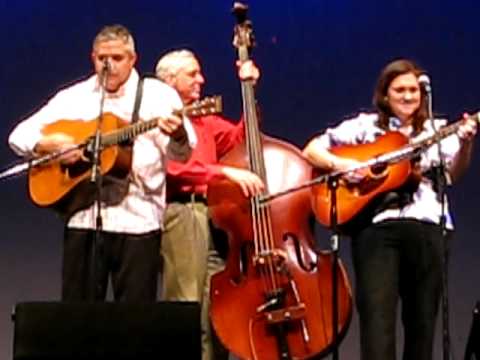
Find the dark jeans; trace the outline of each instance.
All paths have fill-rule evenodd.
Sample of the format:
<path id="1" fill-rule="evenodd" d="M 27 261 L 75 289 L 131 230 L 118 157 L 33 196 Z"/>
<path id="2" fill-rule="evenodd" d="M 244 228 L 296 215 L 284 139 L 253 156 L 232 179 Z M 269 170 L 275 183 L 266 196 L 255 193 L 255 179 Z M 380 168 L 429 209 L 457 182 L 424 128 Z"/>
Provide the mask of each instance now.
<path id="1" fill-rule="evenodd" d="M 401 299 L 404 334 L 405 339 L 403 356 L 404 360 L 431 360 L 436 318 L 442 291 L 442 271 L 443 243 L 440 228 L 436 225 L 413 220 L 391 220 L 368 226 L 352 238 L 352 252 L 356 281 L 356 300 L 360 321 L 361 351 L 361 360 L 395 360 L 396 316 L 398 300 Z M 452 237 L 450 232 L 447 237 Z"/>
<path id="2" fill-rule="evenodd" d="M 71 302 L 99 300 L 105 300 L 109 276 L 111 276 L 114 300 L 125 302 L 152 302 L 156 301 L 159 261 L 158 254 L 161 235 L 160 230 L 144 234 L 127 234 L 107 232 L 101 232 L 100 239 L 97 243 L 95 256 L 97 260 L 96 272 L 92 275 L 92 255 L 95 232 L 91 230 L 72 229 L 66 228 L 64 238 L 62 284 L 62 300 Z"/>

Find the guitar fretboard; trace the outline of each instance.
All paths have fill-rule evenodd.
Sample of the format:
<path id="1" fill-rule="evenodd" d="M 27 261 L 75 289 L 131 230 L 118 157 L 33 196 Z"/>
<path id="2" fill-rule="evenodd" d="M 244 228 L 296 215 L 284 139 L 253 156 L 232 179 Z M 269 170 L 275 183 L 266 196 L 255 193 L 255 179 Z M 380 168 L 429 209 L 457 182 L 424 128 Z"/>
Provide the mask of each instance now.
<path id="1" fill-rule="evenodd" d="M 147 121 L 140 121 L 116 130 L 103 134 L 102 135 L 101 140 L 102 146 L 112 146 L 132 139 L 139 135 L 157 127 L 158 119 L 157 118 Z M 184 107 L 183 109 L 174 111 L 173 113 L 178 116 L 196 116 L 213 114 L 222 112 L 222 100 L 220 96 L 213 96 L 198 101 Z"/>
<path id="2" fill-rule="evenodd" d="M 132 125 L 127 126 L 121 129 L 116 130 L 103 135 L 101 141 L 103 146 L 110 146 L 114 145 L 130 140 L 139 135 L 153 129 L 157 126 L 157 119 L 151 119 L 153 120 L 138 122 Z"/>
<path id="3" fill-rule="evenodd" d="M 416 147 L 427 147 L 432 145 L 436 142 L 456 133 L 461 125 L 463 121 L 458 121 L 452 124 L 441 128 L 437 130 L 435 134 L 421 139 L 417 141 L 412 142 L 412 145 Z M 475 121 L 480 122 L 480 112 L 470 117 Z"/>

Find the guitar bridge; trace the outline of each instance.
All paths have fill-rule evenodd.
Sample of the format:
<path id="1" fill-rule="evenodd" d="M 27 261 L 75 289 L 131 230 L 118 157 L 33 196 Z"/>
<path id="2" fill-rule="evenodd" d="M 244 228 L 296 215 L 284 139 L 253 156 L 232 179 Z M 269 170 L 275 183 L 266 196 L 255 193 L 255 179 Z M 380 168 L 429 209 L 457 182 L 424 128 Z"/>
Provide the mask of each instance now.
<path id="1" fill-rule="evenodd" d="M 305 316 L 305 304 L 301 303 L 296 305 L 276 310 L 270 311 L 265 314 L 266 319 L 269 324 L 277 324 L 289 321 L 298 320 L 302 320 Z"/>

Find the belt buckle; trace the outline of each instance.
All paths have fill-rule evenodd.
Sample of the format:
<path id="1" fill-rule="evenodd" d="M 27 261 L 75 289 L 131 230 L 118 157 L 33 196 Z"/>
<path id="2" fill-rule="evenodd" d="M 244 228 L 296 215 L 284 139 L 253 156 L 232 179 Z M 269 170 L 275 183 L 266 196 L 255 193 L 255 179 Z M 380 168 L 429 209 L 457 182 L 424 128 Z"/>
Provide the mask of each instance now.
<path id="1" fill-rule="evenodd" d="M 193 192 L 190 194 L 190 198 L 191 202 L 199 202 L 206 203 L 206 198 L 207 200 L 206 193 L 197 193 Z"/>

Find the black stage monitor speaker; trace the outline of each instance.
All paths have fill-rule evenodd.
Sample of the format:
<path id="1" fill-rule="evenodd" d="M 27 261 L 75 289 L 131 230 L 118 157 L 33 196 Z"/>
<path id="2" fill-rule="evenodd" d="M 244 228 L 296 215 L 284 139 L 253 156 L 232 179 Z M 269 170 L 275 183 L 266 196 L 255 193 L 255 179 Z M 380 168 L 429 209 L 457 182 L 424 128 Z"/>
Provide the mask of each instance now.
<path id="1" fill-rule="evenodd" d="M 201 355 L 200 334 L 200 307 L 198 303 L 190 302 L 162 302 L 151 304 L 105 303 L 87 304 L 83 303 L 31 302 L 17 304 L 13 313 L 14 331 L 13 360 L 125 360 L 200 359 Z"/>
<path id="2" fill-rule="evenodd" d="M 473 318 L 469 336 L 468 338 L 464 360 L 480 360 L 480 301 L 477 302 L 473 312 Z"/>

